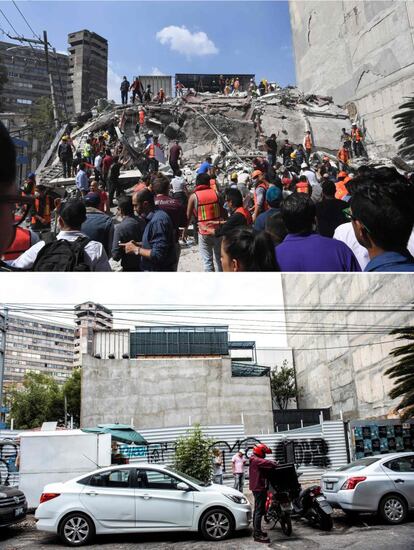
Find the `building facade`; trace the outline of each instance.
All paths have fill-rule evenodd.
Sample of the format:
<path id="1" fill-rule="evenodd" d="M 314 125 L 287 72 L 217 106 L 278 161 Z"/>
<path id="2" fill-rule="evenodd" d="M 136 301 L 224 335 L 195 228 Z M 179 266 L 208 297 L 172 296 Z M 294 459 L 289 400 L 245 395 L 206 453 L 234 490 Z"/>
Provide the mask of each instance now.
<path id="1" fill-rule="evenodd" d="M 5 342 L 4 373 L 4 387 L 17 383 L 22 383 L 24 376 L 28 372 L 51 374 L 58 383 L 64 383 L 73 370 L 74 345 L 74 328 L 66 325 L 62 325 L 50 322 L 38 321 L 33 319 L 10 315 L 7 320 Z"/>
<path id="2" fill-rule="evenodd" d="M 392 329 L 412 325 L 412 310 L 400 311 L 401 307 L 412 304 L 414 293 L 414 278 L 410 275 L 398 274 L 391 277 L 373 273 L 368 277 L 350 277 L 345 274 L 291 274 L 282 276 L 288 344 L 292 348 L 297 386 L 303 389 L 298 408 L 331 408 L 331 418 L 336 419 L 342 414 L 346 420 L 382 418 L 392 415 L 398 400 L 390 399 L 389 392 L 395 383 L 383 373 L 396 361 L 389 354 L 391 350 L 405 342 L 390 334 Z"/>
<path id="3" fill-rule="evenodd" d="M 412 96 L 414 88 L 414 3 L 410 1 L 389 0 L 381 1 L 364 1 L 354 0 L 346 1 L 290 0 L 289 5 L 296 69 L 297 85 L 306 93 L 331 95 L 337 104 L 347 104 L 351 118 L 363 121 L 367 132 L 367 143 L 374 143 L 373 151 L 382 154 L 392 154 L 398 147 L 392 137 L 396 130 L 392 117 L 407 96 Z"/>
<path id="4" fill-rule="evenodd" d="M 77 367 L 82 365 L 82 354 L 94 354 L 94 331 L 105 330 L 110 330 L 113 326 L 113 315 L 111 310 L 99 304 L 92 302 L 86 302 L 75 306 L 74 310 L 76 327 L 75 334 L 74 365 Z"/>
<path id="5" fill-rule="evenodd" d="M 86 30 L 82 30 L 68 34 L 69 50 L 69 101 L 74 113 L 77 114 L 90 109 L 93 107 L 97 99 L 103 98 L 107 98 L 108 43 L 106 39 L 93 32 Z"/>

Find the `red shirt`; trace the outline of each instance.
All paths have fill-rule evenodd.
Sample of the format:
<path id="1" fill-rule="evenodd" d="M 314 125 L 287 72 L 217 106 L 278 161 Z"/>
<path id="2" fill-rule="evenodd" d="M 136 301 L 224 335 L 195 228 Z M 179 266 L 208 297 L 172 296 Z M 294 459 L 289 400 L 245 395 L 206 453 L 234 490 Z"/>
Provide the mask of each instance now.
<path id="1" fill-rule="evenodd" d="M 108 199 L 108 195 L 105 191 L 101 191 L 99 192 L 100 198 L 100 203 L 98 209 L 103 212 L 105 212 L 106 206 Z"/>
<path id="2" fill-rule="evenodd" d="M 266 490 L 268 486 L 267 477 L 267 472 L 277 467 L 277 463 L 271 460 L 264 459 L 259 457 L 255 455 L 250 456 L 249 471 L 249 486 L 250 490 L 254 492 L 258 491 L 262 491 Z"/>
<path id="3" fill-rule="evenodd" d="M 103 173 L 106 174 L 107 174 L 113 162 L 113 157 L 111 156 L 106 155 L 103 159 L 102 163 L 103 167 Z"/>

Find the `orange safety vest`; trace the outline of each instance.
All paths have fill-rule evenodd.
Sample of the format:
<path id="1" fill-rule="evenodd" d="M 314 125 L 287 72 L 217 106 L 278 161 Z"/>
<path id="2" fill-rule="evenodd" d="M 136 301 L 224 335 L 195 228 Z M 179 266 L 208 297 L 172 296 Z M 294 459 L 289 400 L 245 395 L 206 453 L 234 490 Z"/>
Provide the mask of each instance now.
<path id="1" fill-rule="evenodd" d="M 221 219 L 220 210 L 219 198 L 216 192 L 212 189 L 205 189 L 198 191 L 194 191 L 197 199 L 197 211 L 195 212 L 199 225 L 198 229 L 200 234 L 208 234 L 203 228 L 203 222 L 207 222 Z"/>
<path id="2" fill-rule="evenodd" d="M 150 146 L 147 153 L 148 158 L 155 158 L 155 148 L 154 144 L 150 144 Z"/>
<path id="3" fill-rule="evenodd" d="M 352 139 L 355 139 L 355 141 L 361 141 L 362 137 L 359 128 L 356 128 L 351 130 L 351 135 Z"/>
<path id="4" fill-rule="evenodd" d="M 269 187 L 268 183 L 264 182 L 261 182 L 256 186 L 254 194 L 254 205 L 256 208 L 257 202 L 257 197 L 256 192 L 258 188 L 262 188 L 266 190 L 264 191 L 267 191 Z M 266 198 L 263 205 L 263 212 L 269 209 L 269 205 L 267 203 Z"/>
<path id="5" fill-rule="evenodd" d="M 25 228 L 17 226 L 16 231 L 15 238 L 12 244 L 7 251 L 3 254 L 3 260 L 14 260 L 18 258 L 22 254 L 31 247 L 31 235 L 29 230 Z"/>
<path id="6" fill-rule="evenodd" d="M 299 193 L 308 193 L 309 189 L 310 186 L 308 182 L 305 182 L 301 181 L 296 184 L 296 191 Z"/>
<path id="7" fill-rule="evenodd" d="M 348 191 L 345 186 L 345 185 L 351 178 L 348 177 L 341 181 L 341 180 L 335 183 L 336 187 L 336 189 L 335 198 L 341 200 L 347 195 L 348 195 Z"/>
<path id="8" fill-rule="evenodd" d="M 140 125 L 144 125 L 145 119 L 145 113 L 142 111 L 140 111 L 139 114 L 139 123 Z"/>
<path id="9" fill-rule="evenodd" d="M 341 148 L 338 153 L 338 158 L 341 162 L 346 163 L 348 162 L 349 158 L 349 153 L 347 149 L 343 148 Z"/>
<path id="10" fill-rule="evenodd" d="M 210 185 L 211 189 L 212 189 L 217 193 L 218 193 L 217 184 L 217 182 L 215 178 L 211 178 L 213 179 L 210 179 Z"/>
<path id="11" fill-rule="evenodd" d="M 243 215 L 245 217 L 247 224 L 248 225 L 252 225 L 253 222 L 252 217 L 249 211 L 243 207 L 240 207 L 235 210 L 235 213 L 239 213 Z"/>
<path id="12" fill-rule="evenodd" d="M 46 196 L 46 200 L 45 209 L 42 217 L 44 218 L 47 224 L 51 224 L 51 214 L 50 197 Z M 37 197 L 37 199 L 35 199 L 35 210 L 38 215 L 38 213 L 40 205 L 40 201 Z M 36 224 L 37 220 L 35 216 L 33 216 L 31 220 L 31 224 Z"/>
<path id="13" fill-rule="evenodd" d="M 310 136 L 308 135 L 306 135 L 305 138 L 305 149 L 311 149 L 312 147 L 312 141 Z"/>

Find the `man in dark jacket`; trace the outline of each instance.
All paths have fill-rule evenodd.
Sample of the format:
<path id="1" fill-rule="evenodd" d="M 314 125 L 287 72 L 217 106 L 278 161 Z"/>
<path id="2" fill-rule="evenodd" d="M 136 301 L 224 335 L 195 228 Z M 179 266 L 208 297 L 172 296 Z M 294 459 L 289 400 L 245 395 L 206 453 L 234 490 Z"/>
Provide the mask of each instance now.
<path id="1" fill-rule="evenodd" d="M 128 92 L 130 88 L 130 84 L 126 76 L 124 76 L 120 86 L 121 96 L 122 105 L 127 104 L 128 102 Z"/>
<path id="2" fill-rule="evenodd" d="M 272 453 L 271 449 L 263 444 L 258 444 L 253 449 L 253 453 L 250 458 L 249 467 L 249 487 L 253 494 L 255 503 L 253 519 L 253 534 L 255 542 L 262 542 L 266 543 L 270 542 L 268 535 L 261 530 L 262 519 L 265 513 L 265 506 L 267 497 L 268 483 L 268 474 L 270 470 L 277 468 L 278 464 L 274 461 L 265 459 L 266 454 Z"/>
<path id="3" fill-rule="evenodd" d="M 143 233 L 145 226 L 145 221 L 141 218 L 134 217 L 134 210 L 131 196 L 122 196 L 118 202 L 118 207 L 119 213 L 122 218 L 121 222 L 114 227 L 114 235 L 112 247 L 112 258 L 116 261 L 121 260 L 123 271 L 130 272 L 141 271 L 140 262 L 140 257 L 134 254 L 126 254 L 120 243 L 126 243 L 130 241 L 141 242 Z"/>
<path id="4" fill-rule="evenodd" d="M 142 243 L 131 241 L 121 245 L 127 254 L 135 254 L 141 258 L 141 269 L 144 271 L 174 271 L 177 260 L 176 254 L 174 234 L 174 228 L 170 217 L 166 212 L 155 206 L 154 200 L 154 196 L 148 188 L 134 194 L 133 199 L 134 208 L 136 213 L 144 218 L 146 222 L 146 226 L 142 238 Z"/>
<path id="5" fill-rule="evenodd" d="M 100 199 L 100 195 L 97 193 L 89 193 L 85 196 L 86 214 L 86 220 L 82 223 L 81 230 L 84 234 L 94 241 L 100 242 L 103 246 L 108 256 L 110 256 L 113 242 L 114 228 L 112 218 L 100 210 L 99 211 Z"/>

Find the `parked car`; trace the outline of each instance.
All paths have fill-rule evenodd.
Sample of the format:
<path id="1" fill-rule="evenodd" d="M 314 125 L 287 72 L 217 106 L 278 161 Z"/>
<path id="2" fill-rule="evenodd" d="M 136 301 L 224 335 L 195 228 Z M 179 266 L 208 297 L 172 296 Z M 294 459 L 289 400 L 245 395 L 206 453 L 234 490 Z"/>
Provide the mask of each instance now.
<path id="1" fill-rule="evenodd" d="M 140 463 L 104 468 L 63 483 L 52 483 L 45 487 L 35 514 L 38 529 L 58 534 L 64 543 L 71 546 L 80 546 L 88 543 L 97 534 L 179 531 L 189 531 L 200 532 L 206 540 L 220 541 L 231 536 L 234 531 L 247 528 L 251 518 L 251 506 L 241 492 L 223 485 L 206 484 L 166 466 Z"/>
<path id="2" fill-rule="evenodd" d="M 339 507 L 349 514 L 355 514 L 361 512 L 370 512 L 377 513 L 389 524 L 399 524 L 405 520 L 409 510 L 414 509 L 414 452 L 402 452 L 368 457 L 357 460 L 334 471 L 328 471 L 323 474 L 321 482 L 324 495 L 330 504 L 334 507 Z"/>
<path id="3" fill-rule="evenodd" d="M 0 485 L 0 527 L 5 527 L 21 521 L 26 518 L 27 508 L 27 502 L 23 492 L 14 487 Z"/>

